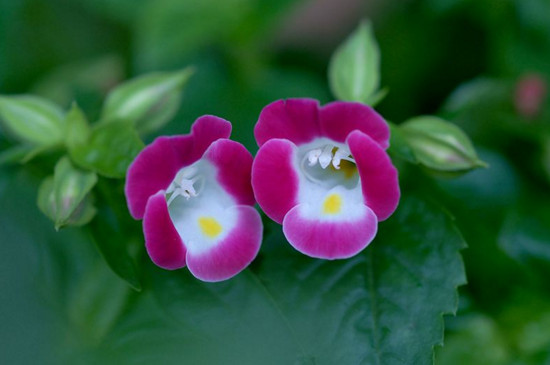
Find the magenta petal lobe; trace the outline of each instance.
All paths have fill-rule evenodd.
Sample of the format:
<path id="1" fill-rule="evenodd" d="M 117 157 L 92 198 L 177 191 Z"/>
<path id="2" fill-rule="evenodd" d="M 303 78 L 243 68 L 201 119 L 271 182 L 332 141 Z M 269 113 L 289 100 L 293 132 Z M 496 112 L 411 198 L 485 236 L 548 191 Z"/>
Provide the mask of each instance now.
<path id="1" fill-rule="evenodd" d="M 261 146 L 270 139 L 277 138 L 283 138 L 298 144 L 306 143 L 317 137 L 321 134 L 319 126 L 318 115 L 319 104 L 317 100 L 304 98 L 279 100 L 266 106 L 262 111 L 254 130 L 254 135 L 259 146 Z"/>
<path id="2" fill-rule="evenodd" d="M 376 234 L 377 230 L 377 220 L 376 216 L 368 207 L 364 207 L 363 214 L 355 219 L 347 221 L 330 221 L 306 217 L 302 213 L 302 203 L 289 211 L 285 217 L 283 223 L 283 231 L 290 244 L 297 250 L 307 255 L 315 258 L 330 259 L 340 259 L 352 257 L 361 251 L 372 241 Z"/>
<path id="3" fill-rule="evenodd" d="M 187 265 L 192 274 L 199 279 L 205 281 L 214 282 L 228 279 L 236 275 L 249 265 L 255 258 L 259 250 L 262 238 L 263 227 L 259 213 L 252 207 L 244 205 L 231 207 L 237 217 L 237 222 L 225 238 L 208 249 L 201 250 L 197 253 L 192 252 L 191 250 L 187 251 Z"/>
<path id="4" fill-rule="evenodd" d="M 388 155 L 373 139 L 359 131 L 356 131 L 351 133 L 347 140 L 351 153 L 355 160 L 360 177 L 365 204 L 372 209 L 380 222 L 386 219 L 396 210 L 400 197 L 400 193 L 397 169 L 393 165 Z"/>
<path id="5" fill-rule="evenodd" d="M 146 203 L 150 196 L 163 189 L 167 189 L 177 173 L 182 168 L 200 159 L 211 143 L 220 138 L 228 138 L 231 131 L 231 124 L 223 119 L 213 116 L 204 116 L 197 119 L 193 125 L 191 134 L 171 137 L 160 137 L 141 151 L 128 169 L 126 178 L 125 193 L 131 215 L 136 219 L 143 218 Z"/>
<path id="6" fill-rule="evenodd" d="M 224 119 L 211 115 L 205 115 L 198 118 L 193 124 L 191 128 L 191 133 L 194 138 L 194 145 L 192 158 L 196 161 L 201 157 L 209 146 L 215 141 L 221 138 L 228 139 L 231 133 L 231 123 Z"/>
<path id="7" fill-rule="evenodd" d="M 294 162 L 296 151 L 296 146 L 288 140 L 280 139 L 272 139 L 263 145 L 258 152 L 252 166 L 252 184 L 257 202 L 266 214 L 272 219 L 278 223 L 282 223 L 285 214 L 293 207 L 297 204 L 297 198 L 299 186 L 299 182 Z"/>
<path id="8" fill-rule="evenodd" d="M 186 266 L 186 248 L 171 219 L 169 213 L 165 198 L 164 191 L 159 191 L 158 193 L 150 197 L 147 204 L 143 221 L 143 227 L 146 249 L 153 262 L 160 267 L 170 270 L 177 269 Z"/>
<path id="9" fill-rule="evenodd" d="M 390 131 L 387 123 L 375 110 L 368 106 L 357 102 L 346 102 L 338 101 L 327 104 L 320 109 L 319 115 L 320 123 L 323 135 L 339 143 L 343 143 L 351 132 L 355 130 L 359 130 L 371 137 L 375 141 L 384 149 L 389 148 L 389 143 Z"/>
<path id="10" fill-rule="evenodd" d="M 255 200 L 251 184 L 251 173 L 253 157 L 245 147 L 239 143 L 228 139 L 220 139 L 210 146 L 205 154 L 206 158 L 218 169 L 217 179 L 224 189 L 234 197 L 238 204 L 255 205 Z"/>

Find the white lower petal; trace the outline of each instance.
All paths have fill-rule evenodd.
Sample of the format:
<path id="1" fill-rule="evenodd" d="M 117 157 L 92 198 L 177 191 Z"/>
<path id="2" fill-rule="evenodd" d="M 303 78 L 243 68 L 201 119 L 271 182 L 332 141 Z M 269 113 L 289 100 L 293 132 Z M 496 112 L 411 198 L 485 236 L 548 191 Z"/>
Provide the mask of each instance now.
<path id="1" fill-rule="evenodd" d="M 348 156 L 347 146 L 340 144 L 325 138 L 319 138 L 310 143 L 299 146 L 296 163 L 299 180 L 298 202 L 300 203 L 300 213 L 304 218 L 335 222 L 352 221 L 364 216 L 367 208 L 365 207 L 358 172 L 349 178 L 340 168 L 341 161 Z M 325 163 L 312 165 L 306 162 L 310 156 L 311 151 L 318 151 L 322 147 L 324 153 L 331 153 L 333 146 L 337 148 L 335 156 L 338 161 L 338 169 Z"/>
<path id="2" fill-rule="evenodd" d="M 170 216 L 189 253 L 196 255 L 208 252 L 220 242 L 224 240 L 237 223 L 237 218 L 231 208 L 237 204 L 232 196 L 223 190 L 216 180 L 216 168 L 206 160 L 200 160 L 193 167 L 198 169 L 205 182 L 199 194 L 189 199 L 179 195 L 169 206 Z"/>

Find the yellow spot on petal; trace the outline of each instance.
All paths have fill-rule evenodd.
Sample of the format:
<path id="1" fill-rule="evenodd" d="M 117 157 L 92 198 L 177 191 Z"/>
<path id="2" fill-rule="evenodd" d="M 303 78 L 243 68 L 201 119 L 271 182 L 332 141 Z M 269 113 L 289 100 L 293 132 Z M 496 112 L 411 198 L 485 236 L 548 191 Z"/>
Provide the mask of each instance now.
<path id="1" fill-rule="evenodd" d="M 323 204 L 323 213 L 326 214 L 338 214 L 341 210 L 342 203 L 342 199 L 340 195 L 338 194 L 330 194 L 325 200 Z"/>
<path id="2" fill-rule="evenodd" d="M 218 236 L 222 231 L 222 227 L 216 219 L 211 217 L 200 217 L 198 220 L 199 225 L 204 235 L 210 238 L 214 238 Z"/>

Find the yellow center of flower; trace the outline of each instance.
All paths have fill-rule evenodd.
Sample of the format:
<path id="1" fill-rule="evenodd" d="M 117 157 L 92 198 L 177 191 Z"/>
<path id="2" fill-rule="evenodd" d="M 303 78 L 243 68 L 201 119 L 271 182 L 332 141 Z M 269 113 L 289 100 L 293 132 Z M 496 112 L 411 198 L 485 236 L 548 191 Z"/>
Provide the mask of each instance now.
<path id="1" fill-rule="evenodd" d="M 222 231 L 222 227 L 215 218 L 209 217 L 200 217 L 198 220 L 199 225 L 204 235 L 210 238 L 214 238 L 218 236 Z"/>
<path id="2" fill-rule="evenodd" d="M 323 213 L 329 215 L 338 214 L 341 210 L 342 203 L 342 199 L 340 195 L 338 194 L 330 194 L 325 200 L 323 204 Z"/>

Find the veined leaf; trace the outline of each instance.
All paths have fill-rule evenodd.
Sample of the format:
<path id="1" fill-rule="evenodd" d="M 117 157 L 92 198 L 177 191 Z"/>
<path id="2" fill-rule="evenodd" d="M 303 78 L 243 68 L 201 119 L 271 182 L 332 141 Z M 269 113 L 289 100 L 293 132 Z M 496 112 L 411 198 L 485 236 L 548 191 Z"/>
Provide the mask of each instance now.
<path id="1" fill-rule="evenodd" d="M 373 243 L 360 254 L 348 260 L 327 261 L 308 258 L 296 252 L 285 242 L 279 230 L 275 230 L 254 266 L 230 280 L 219 283 L 204 283 L 197 280 L 184 269 L 176 272 L 165 271 L 150 265 L 151 288 L 158 306 L 154 314 L 142 311 L 131 312 L 116 326 L 106 342 L 115 355 L 130 362 L 160 356 L 165 363 L 180 361 L 183 355 L 185 363 L 268 364 L 432 364 L 434 346 L 443 343 L 443 314 L 456 312 L 457 305 L 457 286 L 465 282 L 463 264 L 458 251 L 464 247 L 463 241 L 449 217 L 440 210 L 417 198 L 406 198 L 397 212 L 389 221 L 382 223 L 380 233 Z M 162 312 L 165 321 L 159 319 Z M 156 338 L 168 339 L 160 342 Z"/>

